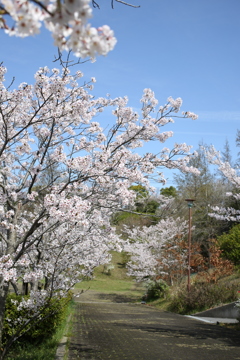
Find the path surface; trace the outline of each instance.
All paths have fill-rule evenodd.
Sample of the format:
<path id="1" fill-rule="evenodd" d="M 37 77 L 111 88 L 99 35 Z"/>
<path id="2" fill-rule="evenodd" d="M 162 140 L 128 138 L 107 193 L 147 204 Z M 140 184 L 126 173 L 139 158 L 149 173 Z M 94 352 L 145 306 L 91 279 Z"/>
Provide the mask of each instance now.
<path id="1" fill-rule="evenodd" d="M 163 311 L 156 310 L 146 305 L 116 302 L 125 300 L 118 297 L 89 292 L 80 297 L 76 307 L 76 312 L 74 320 L 73 333 L 69 348 L 69 360 L 151 360 L 240 360 L 240 333 L 215 325 L 203 323 L 197 320 Z"/>

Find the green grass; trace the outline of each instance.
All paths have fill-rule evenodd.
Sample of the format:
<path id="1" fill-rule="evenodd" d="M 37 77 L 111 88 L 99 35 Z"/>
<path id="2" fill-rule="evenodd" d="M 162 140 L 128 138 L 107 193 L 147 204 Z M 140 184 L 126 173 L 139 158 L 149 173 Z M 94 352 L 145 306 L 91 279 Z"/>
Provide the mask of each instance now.
<path id="1" fill-rule="evenodd" d="M 171 301 L 169 296 L 167 299 L 157 299 L 152 301 L 148 301 L 148 305 L 151 306 L 155 307 L 157 309 L 161 310 L 168 311 L 168 309 L 170 305 Z"/>
<path id="2" fill-rule="evenodd" d="M 112 259 L 111 263 L 115 268 L 111 269 L 109 274 L 103 271 L 105 270 L 103 265 L 95 269 L 94 274 L 94 278 L 91 280 L 85 280 L 75 285 L 75 290 L 87 290 L 89 289 L 98 292 L 113 294 L 113 293 L 128 296 L 140 301 L 146 289 L 142 285 L 135 282 L 135 280 L 127 275 L 127 270 L 124 263 L 125 257 L 121 254 L 116 252 L 112 252 Z"/>
<path id="3" fill-rule="evenodd" d="M 236 271 L 234 271 L 234 273 L 228 276 L 226 276 L 220 279 L 219 282 L 222 283 L 231 284 L 229 283 L 234 284 L 239 284 L 239 291 L 240 289 L 240 269 L 236 269 Z"/>
<path id="4" fill-rule="evenodd" d="M 80 289 L 86 290 L 89 289 L 101 292 L 110 292 L 108 293 L 117 292 L 134 292 L 136 288 L 136 287 L 132 280 L 131 281 L 123 280 L 117 280 L 113 279 L 109 276 L 105 275 L 106 278 L 100 278 L 92 280 L 86 281 L 80 282 L 82 283 L 77 284 L 75 288 Z"/>

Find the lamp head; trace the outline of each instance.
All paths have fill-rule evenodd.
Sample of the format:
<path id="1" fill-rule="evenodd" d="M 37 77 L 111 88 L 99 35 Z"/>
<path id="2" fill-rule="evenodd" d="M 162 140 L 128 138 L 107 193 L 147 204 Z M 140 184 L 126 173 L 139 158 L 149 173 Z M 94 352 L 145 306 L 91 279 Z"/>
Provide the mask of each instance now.
<path id="1" fill-rule="evenodd" d="M 194 199 L 185 199 L 186 202 L 188 202 L 188 206 L 189 208 L 193 207 L 193 202 L 196 200 Z"/>

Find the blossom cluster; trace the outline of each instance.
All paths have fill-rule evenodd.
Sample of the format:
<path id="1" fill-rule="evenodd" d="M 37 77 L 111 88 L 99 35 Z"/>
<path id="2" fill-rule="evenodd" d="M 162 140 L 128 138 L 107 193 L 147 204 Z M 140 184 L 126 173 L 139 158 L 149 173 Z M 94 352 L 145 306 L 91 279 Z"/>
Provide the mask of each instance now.
<path id="1" fill-rule="evenodd" d="M 17 279 L 17 273 L 16 268 L 13 267 L 13 262 L 10 256 L 11 255 L 5 255 L 0 258 L 0 275 L 3 279 L 3 281 L 7 282 L 12 281 L 16 281 Z"/>
<path id="2" fill-rule="evenodd" d="M 205 150 L 208 161 L 212 164 L 217 166 L 219 170 L 223 175 L 229 182 L 233 187 L 236 190 L 235 193 L 231 192 L 227 192 L 225 196 L 231 197 L 238 201 L 240 198 L 238 191 L 240 188 L 240 181 L 239 170 L 232 168 L 228 162 L 224 162 L 221 157 L 220 153 L 212 146 Z M 220 207 L 216 206 L 211 208 L 213 212 L 209 213 L 209 216 L 216 218 L 218 220 L 223 220 L 227 221 L 240 222 L 240 210 L 230 207 Z"/>
<path id="3" fill-rule="evenodd" d="M 101 55 L 105 55 L 114 48 L 116 41 L 113 31 L 106 24 L 98 28 L 92 27 L 87 22 L 92 15 L 92 10 L 90 6 L 90 0 L 66 0 L 62 1 L 52 0 L 42 1 L 20 0 L 0 0 L 0 7 L 1 11 L 0 16 L 0 28 L 3 28 L 7 34 L 22 37 L 38 34 L 43 22 L 47 29 L 51 32 L 54 39 L 54 44 L 62 50 L 73 50 L 76 56 L 84 58 L 89 56 L 94 58 L 97 54 Z M 6 21 L 7 16 L 11 18 L 13 25 L 8 25 Z"/>

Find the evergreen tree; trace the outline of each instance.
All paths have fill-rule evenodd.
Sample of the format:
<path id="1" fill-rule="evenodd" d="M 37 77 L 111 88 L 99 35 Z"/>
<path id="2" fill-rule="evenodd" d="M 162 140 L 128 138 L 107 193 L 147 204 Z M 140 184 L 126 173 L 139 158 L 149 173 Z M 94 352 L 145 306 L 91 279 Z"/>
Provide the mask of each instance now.
<path id="1" fill-rule="evenodd" d="M 232 162 L 232 157 L 231 153 L 230 146 L 228 139 L 226 138 L 224 146 L 224 150 L 222 152 L 222 159 L 224 162 L 228 162 L 231 166 Z"/>
<path id="2" fill-rule="evenodd" d="M 177 191 L 175 187 L 173 186 L 169 186 L 171 187 L 166 187 L 161 189 L 160 192 L 160 194 L 165 196 L 168 197 L 174 197 L 174 199 L 177 195 Z"/>
<path id="3" fill-rule="evenodd" d="M 239 149 L 240 145 L 240 130 L 238 129 L 237 128 L 236 141 L 236 145 Z M 237 154 L 238 158 L 237 159 L 236 165 L 239 165 L 240 161 L 240 150 Z"/>

